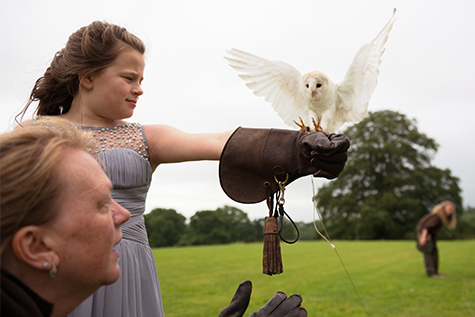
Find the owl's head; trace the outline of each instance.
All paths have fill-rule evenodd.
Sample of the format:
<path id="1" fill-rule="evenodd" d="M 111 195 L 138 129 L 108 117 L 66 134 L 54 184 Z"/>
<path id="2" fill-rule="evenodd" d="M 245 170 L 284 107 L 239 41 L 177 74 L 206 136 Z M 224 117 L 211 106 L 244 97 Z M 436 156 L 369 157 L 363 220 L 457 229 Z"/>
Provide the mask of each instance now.
<path id="1" fill-rule="evenodd" d="M 320 72 L 314 71 L 316 72 L 311 72 L 304 75 L 302 79 L 303 83 L 303 88 L 305 96 L 308 100 L 316 101 L 321 100 L 328 88 L 329 82 L 328 77 L 324 74 Z"/>

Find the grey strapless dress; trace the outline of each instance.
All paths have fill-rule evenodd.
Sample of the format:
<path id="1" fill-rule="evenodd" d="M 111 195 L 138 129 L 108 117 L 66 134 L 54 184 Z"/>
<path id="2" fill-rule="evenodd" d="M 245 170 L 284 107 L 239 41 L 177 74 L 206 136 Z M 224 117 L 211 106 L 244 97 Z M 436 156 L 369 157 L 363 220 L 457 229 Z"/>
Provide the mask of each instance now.
<path id="1" fill-rule="evenodd" d="M 120 252 L 119 264 L 121 271 L 119 280 L 113 284 L 101 287 L 98 291 L 88 298 L 68 316 L 73 317 L 159 317 L 164 316 L 157 271 L 154 257 L 148 241 L 143 214 L 145 210 L 145 202 L 152 176 L 152 169 L 148 159 L 148 148 L 143 132 L 143 128 L 138 124 L 128 124 L 123 126 L 111 128 L 94 128 L 82 127 L 83 129 L 92 131 L 97 151 L 104 163 L 107 174 L 113 185 L 112 198 L 131 213 L 131 218 L 121 226 L 124 239 L 114 248 Z"/>

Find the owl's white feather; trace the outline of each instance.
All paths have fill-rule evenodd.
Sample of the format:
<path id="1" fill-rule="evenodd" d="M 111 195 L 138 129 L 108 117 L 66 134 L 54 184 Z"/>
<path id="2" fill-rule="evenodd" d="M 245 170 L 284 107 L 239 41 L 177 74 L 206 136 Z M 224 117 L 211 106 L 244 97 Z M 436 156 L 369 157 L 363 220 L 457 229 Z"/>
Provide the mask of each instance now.
<path id="1" fill-rule="evenodd" d="M 369 100 L 376 87 L 381 57 L 384 52 L 384 47 L 395 20 L 395 8 L 392 17 L 377 36 L 369 43 L 362 46 L 352 61 L 343 80 L 336 85 L 323 73 L 316 71 L 308 73 L 302 76 L 299 71 L 292 66 L 282 61 L 271 61 L 237 49 L 232 49 L 227 52 L 233 57 L 224 57 L 230 62 L 230 66 L 240 72 L 240 77 L 247 82 L 246 86 L 252 90 L 255 95 L 264 97 L 267 102 L 271 103 L 274 109 L 287 125 L 295 127 L 295 121 L 301 121 L 313 130 L 312 119 L 320 122 L 320 127 L 327 132 L 334 132 L 346 122 L 359 122 L 367 116 Z"/>

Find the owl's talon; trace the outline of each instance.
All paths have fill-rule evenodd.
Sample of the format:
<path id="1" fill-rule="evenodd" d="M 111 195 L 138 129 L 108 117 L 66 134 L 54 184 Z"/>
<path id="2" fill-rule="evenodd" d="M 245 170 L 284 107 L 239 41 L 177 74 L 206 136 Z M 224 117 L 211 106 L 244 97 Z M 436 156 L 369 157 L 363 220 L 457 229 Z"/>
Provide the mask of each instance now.
<path id="1" fill-rule="evenodd" d="M 319 121 L 316 123 L 314 118 L 312 116 L 312 122 L 314 126 L 316 132 L 319 132 L 323 131 L 323 130 L 320 125 L 321 120 L 317 120 Z"/>
<path id="2" fill-rule="evenodd" d="M 307 126 L 305 124 L 300 116 L 299 117 L 300 123 L 296 122 L 295 120 L 293 121 L 296 125 L 300 127 L 299 131 L 304 132 L 310 133 L 308 132 L 310 132 L 310 128 Z"/>

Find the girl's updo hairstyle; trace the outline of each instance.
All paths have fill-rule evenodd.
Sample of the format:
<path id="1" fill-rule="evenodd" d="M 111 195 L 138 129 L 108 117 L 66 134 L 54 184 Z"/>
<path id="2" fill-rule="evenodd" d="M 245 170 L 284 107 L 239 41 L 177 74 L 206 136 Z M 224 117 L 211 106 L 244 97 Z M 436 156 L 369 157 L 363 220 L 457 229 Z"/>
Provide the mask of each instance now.
<path id="1" fill-rule="evenodd" d="M 145 53 L 145 45 L 139 38 L 129 32 L 125 28 L 112 24 L 98 21 L 94 21 L 89 25 L 81 28 L 70 36 L 65 47 L 56 53 L 50 65 L 43 76 L 37 80 L 30 95 L 28 103 L 18 116 L 23 116 L 31 103 L 35 101 L 40 101 L 35 114 L 41 116 L 47 116 L 58 115 L 69 111 L 73 98 L 80 88 L 79 75 L 87 76 L 101 71 L 111 65 L 119 53 L 125 48 L 130 47 L 143 54 Z"/>

